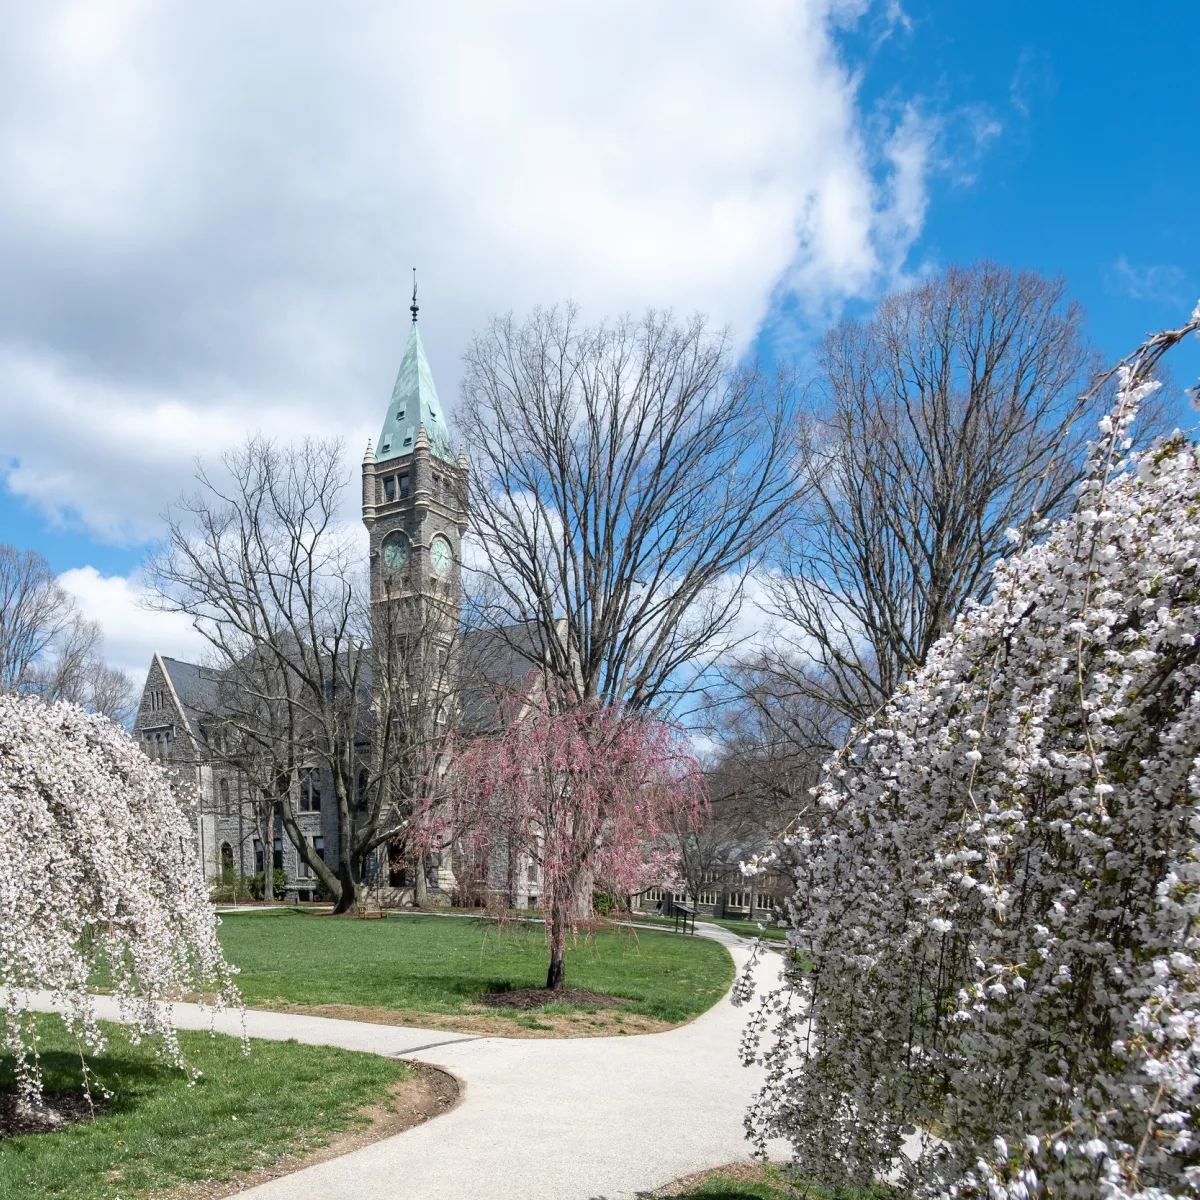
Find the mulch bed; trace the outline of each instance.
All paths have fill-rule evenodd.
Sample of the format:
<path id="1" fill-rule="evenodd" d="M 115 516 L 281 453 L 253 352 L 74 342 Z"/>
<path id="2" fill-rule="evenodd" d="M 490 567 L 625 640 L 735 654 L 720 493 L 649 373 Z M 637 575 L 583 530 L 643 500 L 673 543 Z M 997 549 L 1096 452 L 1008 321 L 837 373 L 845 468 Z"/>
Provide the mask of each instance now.
<path id="1" fill-rule="evenodd" d="M 593 992 L 587 989 L 569 988 L 554 990 L 543 988 L 526 988 L 483 993 L 475 997 L 476 1003 L 495 1008 L 510 1008 L 525 1011 L 534 1010 L 555 1003 L 566 1003 L 583 1007 L 617 1007 L 632 1003 L 628 999 Z"/>
<path id="2" fill-rule="evenodd" d="M 53 1132 L 77 1122 L 87 1120 L 103 1111 L 108 1105 L 98 1093 L 93 1095 L 94 1110 L 84 1091 L 74 1093 L 46 1096 L 38 1107 L 30 1108 L 19 1095 L 11 1093 L 0 1094 L 0 1140 L 19 1135 Z"/>

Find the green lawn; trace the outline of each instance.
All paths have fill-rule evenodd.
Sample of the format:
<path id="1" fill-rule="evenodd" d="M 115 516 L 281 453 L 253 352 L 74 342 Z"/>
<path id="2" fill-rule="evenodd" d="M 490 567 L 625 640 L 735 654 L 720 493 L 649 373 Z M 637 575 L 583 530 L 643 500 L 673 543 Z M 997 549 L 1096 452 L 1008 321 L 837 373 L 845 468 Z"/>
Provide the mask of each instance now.
<path id="1" fill-rule="evenodd" d="M 389 1087 L 410 1073 L 402 1064 L 378 1056 L 288 1042 L 255 1041 L 248 1059 L 238 1039 L 191 1032 L 178 1034 L 187 1062 L 204 1072 L 197 1086 L 189 1087 L 182 1073 L 158 1062 L 150 1045 L 131 1046 L 123 1028 L 104 1024 L 110 1047 L 90 1064 L 114 1095 L 109 1108 L 93 1121 L 83 1121 L 53 1133 L 23 1136 L 0 1141 L 0 1200 L 133 1198 L 206 1178 L 221 1179 L 324 1144 L 329 1134 L 366 1125 L 358 1110 L 386 1101 Z M 38 1018 L 47 1094 L 80 1089 L 79 1063 L 75 1047 L 57 1016 Z M 0 1053 L 0 1091 L 13 1090 L 12 1055 Z"/>
<path id="2" fill-rule="evenodd" d="M 784 1166 L 746 1163 L 729 1168 L 719 1168 L 688 1184 L 681 1191 L 670 1188 L 656 1194 L 675 1200 L 808 1200 L 899 1200 L 899 1194 L 893 1189 L 880 1186 L 866 1193 L 826 1188 L 809 1183 L 790 1180 Z"/>
<path id="3" fill-rule="evenodd" d="M 397 914 L 385 920 L 336 919 L 282 909 L 268 912 L 223 915 L 220 936 L 227 958 L 241 969 L 239 983 L 248 1005 L 269 1005 L 281 1001 L 304 1006 L 343 1005 L 445 1014 L 468 1013 L 477 994 L 504 988 L 543 987 L 548 964 L 543 925 L 513 922 L 501 928 L 489 920 Z M 633 1000 L 618 1012 L 670 1023 L 685 1021 L 710 1008 L 731 985 L 734 969 L 729 953 L 716 942 L 607 927 L 567 948 L 566 985 Z M 547 1013 L 577 1010 L 579 1006 L 555 1005 Z"/>
<path id="4" fill-rule="evenodd" d="M 789 1187 L 781 1169 L 770 1165 L 748 1165 L 734 1169 L 720 1169 L 707 1173 L 701 1182 L 691 1184 L 682 1191 L 669 1190 L 667 1194 L 673 1200 L 791 1200 L 802 1193 Z"/>

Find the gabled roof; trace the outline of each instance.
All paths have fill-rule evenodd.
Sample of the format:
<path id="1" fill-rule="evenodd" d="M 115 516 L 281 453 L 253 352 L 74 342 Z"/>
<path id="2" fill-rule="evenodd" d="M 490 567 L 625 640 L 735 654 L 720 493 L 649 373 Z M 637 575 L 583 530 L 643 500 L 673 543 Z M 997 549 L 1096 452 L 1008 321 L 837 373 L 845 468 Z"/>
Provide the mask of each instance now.
<path id="1" fill-rule="evenodd" d="M 417 327 L 414 320 L 376 450 L 376 462 L 382 462 L 412 454 L 419 430 L 423 425 L 428 441 L 431 455 L 451 463 L 455 458 L 449 431 Z"/>
<path id="2" fill-rule="evenodd" d="M 460 690 L 461 715 L 459 728 L 465 735 L 474 736 L 497 729 L 500 717 L 499 699 L 519 700 L 534 689 L 540 655 L 534 627 L 530 625 L 516 625 L 494 630 L 472 630 L 463 635 Z M 211 668 L 160 655 L 158 659 L 190 732 L 195 737 L 203 738 L 200 721 L 219 709 L 220 703 L 218 689 L 220 673 Z M 364 669 L 363 685 L 371 687 L 371 672 L 368 664 Z"/>
<path id="3" fill-rule="evenodd" d="M 159 660 L 177 699 L 183 710 L 183 715 L 193 735 L 200 735 L 200 718 L 203 713 L 210 712 L 215 705 L 217 690 L 217 674 L 209 668 L 175 659 L 159 654 Z"/>
<path id="4" fill-rule="evenodd" d="M 536 628 L 531 622 L 497 629 L 478 629 L 464 634 L 462 649 L 461 707 L 460 730 L 469 737 L 498 729 L 501 717 L 500 700 L 528 697 L 535 687 L 541 653 Z"/>

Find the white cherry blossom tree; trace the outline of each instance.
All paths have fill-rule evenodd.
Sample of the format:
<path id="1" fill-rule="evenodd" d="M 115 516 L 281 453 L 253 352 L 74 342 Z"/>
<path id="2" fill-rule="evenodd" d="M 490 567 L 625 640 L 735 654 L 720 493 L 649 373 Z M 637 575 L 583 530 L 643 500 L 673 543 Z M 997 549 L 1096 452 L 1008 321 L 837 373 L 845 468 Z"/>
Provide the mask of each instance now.
<path id="1" fill-rule="evenodd" d="M 768 1081 L 747 1121 L 754 1138 L 788 1137 L 801 1173 L 830 1184 L 867 1187 L 906 1160 L 904 1184 L 915 1194 L 1021 1200 L 1034 1196 L 1182 1198 L 1200 1192 L 1200 487 L 1200 447 L 1180 433 L 1130 456 L 1130 427 L 1161 354 L 1200 327 L 1200 307 L 1186 327 L 1155 336 L 1117 369 L 1117 403 L 1091 446 L 1075 510 L 1033 545 L 1017 530 L 1013 555 L 995 566 L 990 602 L 967 608 L 914 675 L 829 764 L 815 797 L 825 818 L 780 847 L 800 885 L 791 908 L 797 961 L 752 1019 L 744 1051 L 767 1065 Z M 915 1129 L 930 1133 L 916 1159 L 898 1160 Z"/>
<path id="2" fill-rule="evenodd" d="M 208 898 L 188 817 L 162 769 L 144 756 L 131 738 L 111 721 L 66 703 L 47 705 L 35 698 L 0 695 L 0 986 L 3 990 L 3 1046 L 15 1056 L 19 1087 L 28 1102 L 39 1101 L 41 1080 L 31 999 L 35 991 L 51 991 L 81 1049 L 100 1052 L 106 1042 L 95 1017 L 93 994 L 98 972 L 138 1035 L 157 1034 L 163 1059 L 186 1071 L 167 1002 L 192 991 L 210 997 L 217 1008 L 241 1004 L 231 967 L 225 963 L 216 936 L 217 919 Z"/>

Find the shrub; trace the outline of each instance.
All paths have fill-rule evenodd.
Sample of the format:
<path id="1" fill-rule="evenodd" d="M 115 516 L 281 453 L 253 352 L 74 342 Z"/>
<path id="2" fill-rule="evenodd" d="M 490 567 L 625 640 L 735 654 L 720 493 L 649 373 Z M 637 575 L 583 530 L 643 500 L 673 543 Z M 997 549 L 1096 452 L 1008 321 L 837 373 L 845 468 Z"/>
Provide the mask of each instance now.
<path id="1" fill-rule="evenodd" d="M 907 1181 L 916 1194 L 1024 1200 L 1030 1195 L 1127 1197 L 1193 1195 L 1200 1182 L 1195 1132 L 1200 1103 L 1200 697 L 1200 450 L 1180 435 L 1117 468 L 1153 356 L 1145 349 L 1123 373 L 1117 405 L 1093 447 L 1075 515 L 995 569 L 991 601 L 965 612 L 914 678 L 830 765 L 817 792 L 823 822 L 785 847 L 800 885 L 792 907 L 792 942 L 810 955 L 808 973 L 791 966 L 784 991 L 756 1015 L 747 1049 L 753 1055 L 768 1027 L 775 1035 L 762 1054 L 770 1076 L 749 1120 L 755 1137 L 788 1136 L 802 1174 L 864 1188 L 888 1172 L 913 1126 L 932 1132 Z"/>
<path id="2" fill-rule="evenodd" d="M 227 869 L 210 881 L 210 898 L 214 903 L 227 904 L 241 902 L 252 898 L 251 887 L 251 877 L 239 875 L 236 871 Z"/>
<path id="3" fill-rule="evenodd" d="M 265 878 L 263 872 L 259 872 L 247 880 L 250 896 L 255 900 L 260 901 L 264 899 L 265 891 Z M 281 869 L 276 868 L 273 872 L 273 886 L 275 899 L 281 900 L 288 889 L 288 879 L 286 873 Z"/>

